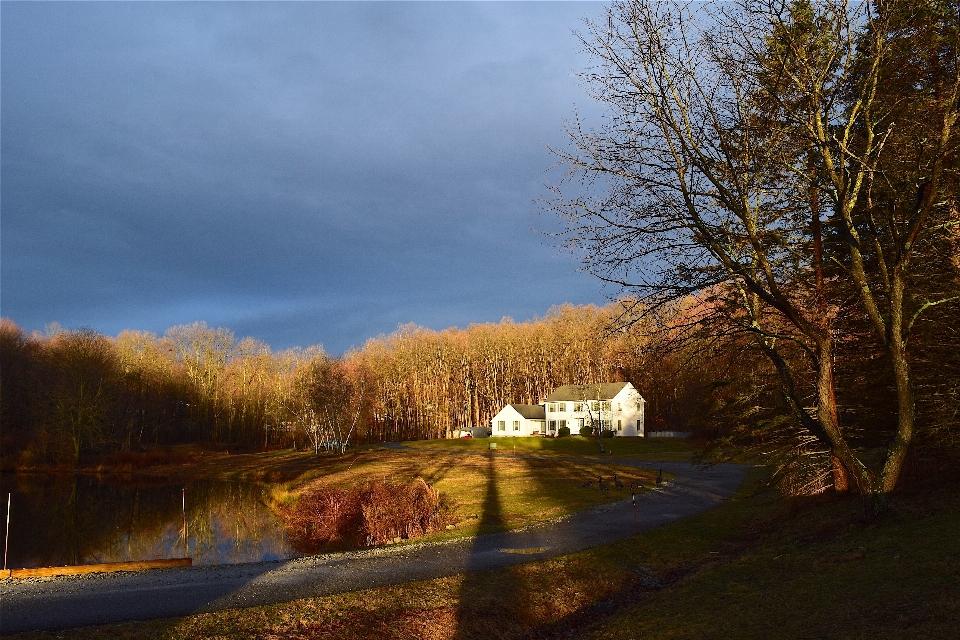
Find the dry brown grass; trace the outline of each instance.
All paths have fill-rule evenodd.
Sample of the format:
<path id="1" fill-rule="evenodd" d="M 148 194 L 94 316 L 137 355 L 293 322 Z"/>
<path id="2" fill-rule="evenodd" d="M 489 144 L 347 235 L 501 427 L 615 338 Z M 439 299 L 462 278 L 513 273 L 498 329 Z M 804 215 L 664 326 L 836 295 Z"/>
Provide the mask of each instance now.
<path id="1" fill-rule="evenodd" d="M 194 464 L 197 458 L 195 452 L 185 449 L 159 448 L 145 451 L 131 451 L 111 453 L 90 460 L 86 466 L 98 472 L 131 473 L 162 466 L 180 466 Z"/>

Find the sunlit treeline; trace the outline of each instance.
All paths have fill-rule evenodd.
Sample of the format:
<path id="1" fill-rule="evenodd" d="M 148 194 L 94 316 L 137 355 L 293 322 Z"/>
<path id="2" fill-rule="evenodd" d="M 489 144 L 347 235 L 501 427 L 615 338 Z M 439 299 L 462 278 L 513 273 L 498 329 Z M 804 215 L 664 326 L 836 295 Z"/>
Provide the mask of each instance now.
<path id="1" fill-rule="evenodd" d="M 356 364 L 377 381 L 371 415 L 367 421 L 369 437 L 378 440 L 445 437 L 472 426 L 489 426 L 491 418 L 507 403 L 537 404 L 560 385 L 620 381 L 632 381 L 647 401 L 648 428 L 685 428 L 709 393 L 704 393 L 715 379 L 724 376 L 731 363 L 718 349 L 702 344 L 668 352 L 662 346 L 664 327 L 649 320 L 618 329 L 625 313 L 624 303 L 614 303 L 603 307 L 563 305 L 553 308 L 544 317 L 521 323 L 506 318 L 499 323 L 479 324 L 437 332 L 413 326 L 402 326 L 397 332 L 368 341 L 362 349 L 348 354 L 345 361 Z"/>
<path id="2" fill-rule="evenodd" d="M 64 330 L 56 327 L 45 333 L 26 334 L 10 320 L 0 323 L 0 349 L 2 385 L 0 424 L 5 460 L 16 452 L 18 466 L 50 461 L 77 462 L 84 452 L 137 449 L 151 443 L 210 442 L 229 444 L 269 444 L 270 432 L 291 431 L 292 411 L 284 406 L 295 393 L 291 390 L 305 363 L 324 357 L 320 349 L 273 352 L 265 345 L 249 338 L 237 341 L 228 329 L 212 329 L 202 323 L 173 327 L 163 335 L 126 330 L 113 339 L 88 329 Z"/>
<path id="3" fill-rule="evenodd" d="M 601 307 L 562 305 L 528 322 L 504 321 L 436 331 L 408 324 L 336 359 L 317 347 L 277 351 L 251 338 L 237 340 L 229 330 L 198 323 L 173 327 L 161 335 L 128 330 L 112 338 L 87 329 L 26 333 L 10 320 L 0 320 L 0 454 L 6 467 L 77 463 L 88 452 L 137 451 L 158 444 L 205 443 L 250 449 L 285 447 L 317 450 L 349 443 L 449 437 L 470 426 L 485 426 L 506 403 L 538 403 L 559 385 L 630 380 L 647 400 L 647 430 L 690 429 L 709 439 L 740 431 L 753 440 L 774 438 L 795 425 L 775 371 L 748 334 L 724 330 L 704 319 L 715 313 L 706 298 L 684 300 L 668 310 L 620 328 L 627 306 L 626 300 Z M 876 345 L 852 322 L 843 322 L 844 346 L 837 356 L 838 396 L 844 417 L 865 447 L 893 420 L 891 385 Z M 957 409 L 960 362 L 955 338 L 940 334 L 923 337 L 927 347 L 914 362 L 918 391 L 918 438 L 956 444 L 960 441 Z M 783 350 L 797 364 L 797 393 L 813 406 L 815 380 L 798 351 Z"/>
<path id="4" fill-rule="evenodd" d="M 407 324 L 390 335 L 377 337 L 341 358 L 330 357 L 321 347 L 276 351 L 251 338 L 237 340 L 229 330 L 198 323 L 173 327 L 162 335 L 130 330 L 111 338 L 88 329 L 65 330 L 55 326 L 42 333 L 26 333 L 10 320 L 0 321 L 0 374 L 2 381 L 0 425 L 5 460 L 21 467 L 43 462 L 76 463 L 85 452 L 137 450 L 147 445 L 202 442 L 259 448 L 277 446 L 315 449 L 347 441 L 378 441 L 443 437 L 472 426 L 485 425 L 507 402 L 537 403 L 560 384 L 629 380 L 647 397 L 650 424 L 680 426 L 693 410 L 691 399 L 722 364 L 706 353 L 699 365 L 677 374 L 675 363 L 657 354 L 643 325 L 611 332 L 623 309 L 619 303 L 603 307 L 562 305 L 542 317 L 523 323 L 510 320 L 436 332 Z"/>

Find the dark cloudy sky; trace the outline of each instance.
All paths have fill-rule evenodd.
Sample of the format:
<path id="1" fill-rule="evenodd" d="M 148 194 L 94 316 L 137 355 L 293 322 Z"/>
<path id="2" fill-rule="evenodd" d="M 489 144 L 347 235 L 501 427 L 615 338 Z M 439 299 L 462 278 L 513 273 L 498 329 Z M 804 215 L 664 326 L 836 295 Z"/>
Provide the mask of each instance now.
<path id="1" fill-rule="evenodd" d="M 254 2 L 228 3 L 10 2 L 0 2 L 0 171 L 0 312 L 30 331 L 55 321 L 70 328 L 91 327 L 112 336 L 126 327 L 160 332 L 173 325 L 199 320 L 263 340 L 275 348 L 321 343 L 335 354 L 408 321 L 433 328 L 542 315 L 555 303 L 604 302 L 598 280 L 577 271 L 577 261 L 534 229 L 549 230 L 557 221 L 536 213 L 545 182 L 560 179 L 544 143 L 564 144 L 561 122 L 575 113 L 600 118 L 574 74 L 589 64 L 570 30 L 582 28 L 581 18 L 600 15 L 603 4 L 572 2 Z"/>

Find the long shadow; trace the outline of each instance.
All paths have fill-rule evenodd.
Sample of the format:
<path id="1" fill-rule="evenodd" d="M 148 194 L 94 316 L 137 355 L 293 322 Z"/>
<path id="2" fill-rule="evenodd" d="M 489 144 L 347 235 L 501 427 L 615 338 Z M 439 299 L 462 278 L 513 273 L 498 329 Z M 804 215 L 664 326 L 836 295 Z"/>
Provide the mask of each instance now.
<path id="1" fill-rule="evenodd" d="M 526 594 L 522 584 L 510 570 L 491 572 L 481 570 L 489 565 L 484 561 L 487 555 L 504 553 L 498 548 L 492 548 L 478 536 L 472 545 L 459 591 L 457 603 L 456 628 L 453 637 L 458 640 L 501 637 L 507 619 L 521 617 Z M 495 455 L 489 455 L 486 468 L 486 491 L 480 514 L 478 533 L 483 534 L 502 527 L 504 515 L 497 480 Z"/>
<path id="2" fill-rule="evenodd" d="M 630 501 L 632 484 L 651 484 L 653 480 L 648 471 L 637 468 L 630 470 L 621 469 L 617 485 L 613 475 L 615 471 L 604 468 L 607 464 L 618 462 L 608 459 L 511 457 L 515 462 L 524 466 L 536 494 L 551 502 L 558 498 L 558 493 L 574 494 L 601 493 L 608 503 L 601 508 L 633 513 L 627 503 L 616 507 L 611 503 Z M 567 598 L 557 603 L 557 595 L 550 593 L 551 586 L 542 582 L 543 574 L 518 568 L 512 571 L 509 588 L 515 598 L 500 609 L 496 618 L 501 626 L 516 626 L 519 633 L 523 634 L 526 626 L 535 625 L 562 631 L 564 622 L 608 605 L 600 602 L 601 594 L 581 593 L 575 602 Z M 538 558 L 534 551 L 543 548 L 549 553 L 554 544 L 563 544 L 563 540 L 554 536 L 547 526 L 540 536 L 531 531 L 523 537 L 532 555 L 525 556 L 532 562 Z M 635 522 L 629 518 L 611 534 L 610 542 L 634 533 Z M 565 465 L 565 472 L 558 477 L 549 470 L 557 465 Z M 607 488 L 601 490 L 595 473 L 600 470 Z M 612 558 L 614 564 L 620 564 L 620 559 Z M 552 612 L 547 614 L 539 609 L 546 609 Z M 603 463 L 598 470 L 596 463 Z M 593 507 L 585 506 L 587 512 Z M 504 619 L 507 614 L 513 619 Z"/>
<path id="3" fill-rule="evenodd" d="M 440 458 L 444 462 L 436 462 L 436 468 L 427 473 L 423 473 L 422 476 L 428 483 L 435 484 L 442 480 L 454 469 L 459 466 L 459 462 L 456 457 L 449 454 L 439 454 L 432 457 L 435 459 Z"/>

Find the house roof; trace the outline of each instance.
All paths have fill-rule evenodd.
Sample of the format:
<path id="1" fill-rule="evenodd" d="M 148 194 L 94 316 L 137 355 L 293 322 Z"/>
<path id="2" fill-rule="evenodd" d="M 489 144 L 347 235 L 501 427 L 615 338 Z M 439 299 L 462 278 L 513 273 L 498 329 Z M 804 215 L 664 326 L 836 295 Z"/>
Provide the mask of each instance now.
<path id="1" fill-rule="evenodd" d="M 605 383 L 586 385 L 565 385 L 558 388 L 546 398 L 546 402 L 563 401 L 573 401 L 598 400 L 598 386 L 599 388 L 599 400 L 609 400 L 616 396 L 621 390 L 629 384 L 628 382 L 610 382 Z"/>
<path id="2" fill-rule="evenodd" d="M 545 408 L 541 405 L 517 404 L 512 404 L 508 406 L 512 406 L 524 419 L 545 420 Z"/>

